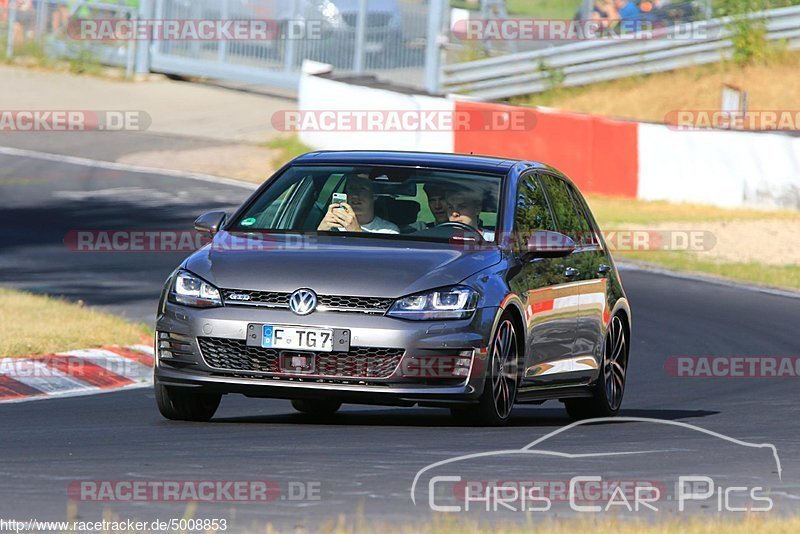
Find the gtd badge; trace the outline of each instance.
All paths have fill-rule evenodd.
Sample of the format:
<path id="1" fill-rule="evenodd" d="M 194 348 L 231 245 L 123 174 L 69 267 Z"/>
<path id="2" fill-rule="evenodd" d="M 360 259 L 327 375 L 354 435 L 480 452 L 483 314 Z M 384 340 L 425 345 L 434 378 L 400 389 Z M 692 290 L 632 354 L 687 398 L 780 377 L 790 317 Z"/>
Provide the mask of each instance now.
<path id="1" fill-rule="evenodd" d="M 239 293 L 233 293 L 228 295 L 228 300 L 237 301 L 247 301 L 251 300 L 251 296 L 247 294 Z"/>
<path id="2" fill-rule="evenodd" d="M 314 311 L 317 305 L 317 296 L 311 289 L 300 289 L 291 294 L 289 305 L 291 311 L 298 315 L 307 315 Z"/>

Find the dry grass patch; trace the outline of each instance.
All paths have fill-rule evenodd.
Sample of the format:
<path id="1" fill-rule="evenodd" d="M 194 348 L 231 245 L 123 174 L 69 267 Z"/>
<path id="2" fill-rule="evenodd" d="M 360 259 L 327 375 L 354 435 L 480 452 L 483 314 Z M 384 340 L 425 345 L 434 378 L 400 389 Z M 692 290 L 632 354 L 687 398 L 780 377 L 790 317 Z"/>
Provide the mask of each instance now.
<path id="1" fill-rule="evenodd" d="M 416 534 L 563 534 L 574 533 L 579 534 L 600 533 L 633 534 L 793 534 L 800 531 L 800 519 L 793 517 L 779 518 L 756 513 L 741 519 L 722 519 L 715 517 L 672 518 L 662 520 L 644 521 L 635 519 L 611 518 L 560 520 L 534 515 L 526 522 L 517 523 L 487 522 L 483 523 L 469 520 L 439 517 L 427 523 L 391 524 L 373 523 L 363 520 L 352 523 L 343 516 L 322 526 L 317 532 L 336 534 L 358 534 L 372 532 Z M 277 533 L 282 531 L 267 526 L 266 533 Z M 247 532 L 264 532 L 260 529 L 252 529 Z"/>
<path id="2" fill-rule="evenodd" d="M 785 52 L 767 66 L 758 64 L 742 67 L 726 62 L 643 76 L 639 76 L 578 88 L 562 88 L 547 93 L 517 98 L 513 102 L 529 105 L 542 105 L 570 111 L 662 123 L 669 112 L 680 110 L 718 110 L 721 103 L 721 89 L 724 84 L 734 85 L 748 91 L 749 110 L 797 110 L 800 97 L 800 52 Z"/>
<path id="3" fill-rule="evenodd" d="M 748 209 L 729 209 L 710 206 L 589 196 L 587 200 L 603 231 L 631 231 L 642 230 L 667 234 L 671 232 L 710 232 L 714 237 L 714 248 L 695 252 L 673 251 L 613 251 L 616 258 L 650 264 L 677 271 L 698 273 L 776 288 L 800 290 L 800 252 L 797 247 L 787 248 L 786 244 L 795 241 L 800 228 L 800 211 L 767 211 Z"/>
<path id="4" fill-rule="evenodd" d="M 25 356 L 104 346 L 133 344 L 147 342 L 152 334 L 148 326 L 129 322 L 121 318 L 92 309 L 82 305 L 51 297 L 32 294 L 0 287 L 0 357 Z"/>

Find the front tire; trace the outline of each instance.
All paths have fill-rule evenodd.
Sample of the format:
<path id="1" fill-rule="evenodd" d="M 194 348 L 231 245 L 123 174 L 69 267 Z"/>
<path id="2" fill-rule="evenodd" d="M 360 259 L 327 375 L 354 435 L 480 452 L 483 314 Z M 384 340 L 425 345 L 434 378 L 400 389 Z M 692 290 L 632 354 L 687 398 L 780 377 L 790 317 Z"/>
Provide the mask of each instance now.
<path id="1" fill-rule="evenodd" d="M 291 401 L 293 408 L 302 413 L 318 417 L 327 417 L 332 415 L 338 411 L 342 403 L 337 401 L 322 399 L 295 399 Z"/>
<path id="2" fill-rule="evenodd" d="M 201 422 L 207 422 L 213 417 L 221 401 L 221 394 L 206 394 L 180 388 L 164 386 L 156 382 L 155 387 L 155 397 L 158 408 L 162 416 L 171 420 Z"/>
<path id="3" fill-rule="evenodd" d="M 604 342 L 603 351 L 603 361 L 600 374 L 595 385 L 592 398 L 570 399 L 565 400 L 565 406 L 569 416 L 574 419 L 583 419 L 603 417 L 614 417 L 619 413 L 625 388 L 628 363 L 629 345 L 628 334 L 619 316 L 615 315 L 610 321 Z"/>
<path id="4" fill-rule="evenodd" d="M 477 405 L 461 408 L 452 408 L 451 412 L 454 418 L 461 423 L 482 426 L 501 426 L 506 424 L 510 416 L 516 397 L 519 381 L 519 339 L 516 327 L 509 313 L 502 316 L 490 346 L 491 354 L 483 391 Z"/>

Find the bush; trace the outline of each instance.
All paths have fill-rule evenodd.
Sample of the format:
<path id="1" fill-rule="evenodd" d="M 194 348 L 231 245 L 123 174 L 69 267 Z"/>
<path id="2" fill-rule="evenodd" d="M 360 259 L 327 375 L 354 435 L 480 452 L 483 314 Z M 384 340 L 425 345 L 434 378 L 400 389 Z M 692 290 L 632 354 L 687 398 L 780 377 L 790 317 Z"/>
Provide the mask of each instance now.
<path id="1" fill-rule="evenodd" d="M 730 16 L 732 19 L 727 28 L 732 32 L 731 39 L 734 51 L 733 59 L 736 64 L 743 65 L 758 62 L 766 63 L 773 54 L 773 48 L 767 39 L 767 32 L 766 21 L 761 17 L 749 17 L 747 15 L 761 11 L 798 4 L 800 0 L 716 0 L 715 5 L 715 16 Z"/>

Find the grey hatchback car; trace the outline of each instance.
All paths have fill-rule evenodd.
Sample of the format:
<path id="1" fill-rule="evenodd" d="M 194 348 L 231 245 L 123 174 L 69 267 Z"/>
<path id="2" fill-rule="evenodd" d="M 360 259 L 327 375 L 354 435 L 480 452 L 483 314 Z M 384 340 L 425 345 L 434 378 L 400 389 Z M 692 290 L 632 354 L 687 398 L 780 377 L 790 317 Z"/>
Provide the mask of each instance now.
<path id="1" fill-rule="evenodd" d="M 466 155 L 395 152 L 312 152 L 291 161 L 260 187 L 233 215 L 213 211 L 197 218 L 195 229 L 210 236 L 210 242 L 187 258 L 167 279 L 157 308 L 155 394 L 160 413 L 168 419 L 200 421 L 211 420 L 224 394 L 289 399 L 298 411 L 318 417 L 331 416 L 344 403 L 408 406 L 446 407 L 463 424 L 500 425 L 507 422 L 515 404 L 561 400 L 572 417 L 613 416 L 619 411 L 626 383 L 631 327 L 629 305 L 611 256 L 586 202 L 571 181 L 558 171 L 541 163 Z"/>

